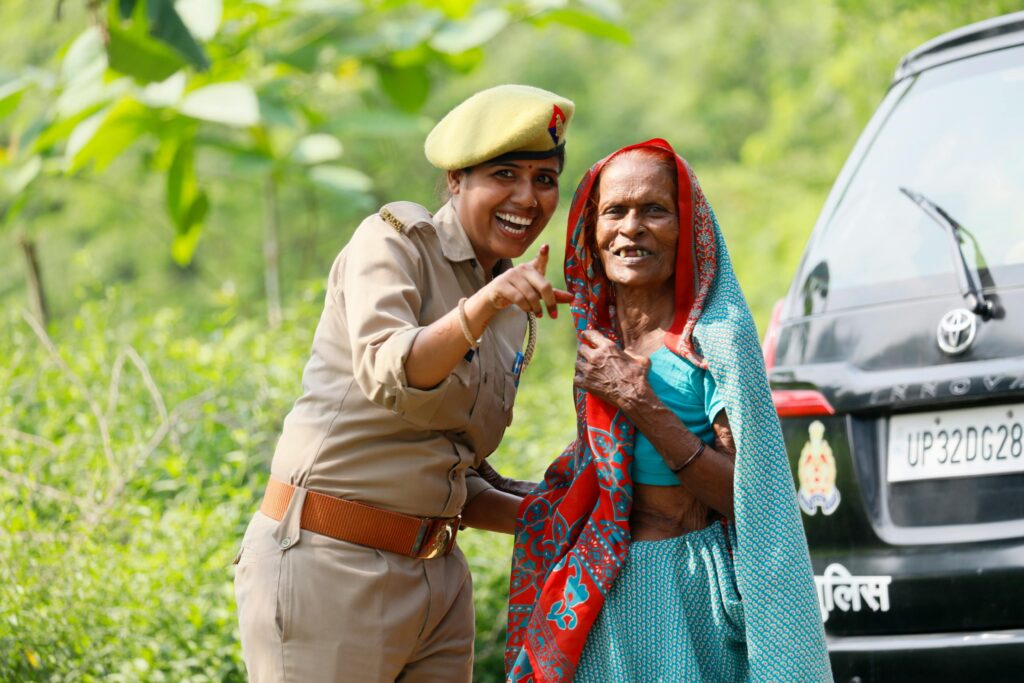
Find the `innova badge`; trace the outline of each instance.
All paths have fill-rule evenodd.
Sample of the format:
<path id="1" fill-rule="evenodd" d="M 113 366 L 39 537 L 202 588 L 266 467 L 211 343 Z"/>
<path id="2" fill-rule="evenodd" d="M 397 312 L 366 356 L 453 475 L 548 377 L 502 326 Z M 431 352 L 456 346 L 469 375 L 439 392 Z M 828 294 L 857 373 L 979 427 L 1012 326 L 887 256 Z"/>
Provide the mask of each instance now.
<path id="1" fill-rule="evenodd" d="M 951 355 L 957 355 L 966 351 L 974 341 L 977 330 L 977 319 L 974 313 L 964 308 L 957 308 L 946 313 L 939 322 L 937 333 L 937 342 L 940 349 L 945 353 Z"/>

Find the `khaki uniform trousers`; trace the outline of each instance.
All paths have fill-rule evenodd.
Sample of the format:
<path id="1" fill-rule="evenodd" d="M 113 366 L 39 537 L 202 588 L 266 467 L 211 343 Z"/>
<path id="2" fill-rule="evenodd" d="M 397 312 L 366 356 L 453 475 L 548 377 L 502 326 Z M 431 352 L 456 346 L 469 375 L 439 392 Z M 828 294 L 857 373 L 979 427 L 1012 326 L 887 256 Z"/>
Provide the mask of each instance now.
<path id="1" fill-rule="evenodd" d="M 246 532 L 238 558 L 235 583 L 243 653 L 251 683 L 406 682 L 467 682 L 471 681 L 474 633 L 471 579 L 465 558 L 457 546 L 449 556 L 420 560 L 344 542 L 297 528 L 302 505 L 294 500 L 281 523 L 257 512 Z"/>

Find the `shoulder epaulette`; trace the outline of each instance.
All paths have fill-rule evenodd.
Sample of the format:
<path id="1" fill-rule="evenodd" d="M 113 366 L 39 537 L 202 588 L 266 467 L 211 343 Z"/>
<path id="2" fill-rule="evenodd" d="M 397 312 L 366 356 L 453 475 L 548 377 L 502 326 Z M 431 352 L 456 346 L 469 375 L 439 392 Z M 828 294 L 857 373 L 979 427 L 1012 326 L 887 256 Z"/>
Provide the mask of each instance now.
<path id="1" fill-rule="evenodd" d="M 432 215 L 426 208 L 413 202 L 400 201 L 387 204 L 380 208 L 377 215 L 399 233 L 405 233 L 411 229 L 422 225 L 433 226 Z"/>

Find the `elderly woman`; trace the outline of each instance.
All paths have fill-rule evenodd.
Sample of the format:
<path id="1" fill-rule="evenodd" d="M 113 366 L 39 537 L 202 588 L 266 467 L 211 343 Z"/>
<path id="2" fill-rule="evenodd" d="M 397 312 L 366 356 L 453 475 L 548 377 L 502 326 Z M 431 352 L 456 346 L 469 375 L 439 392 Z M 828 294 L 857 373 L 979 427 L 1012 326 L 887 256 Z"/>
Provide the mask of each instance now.
<path id="1" fill-rule="evenodd" d="M 779 426 L 772 405 L 755 330 L 712 213 L 688 165 L 661 139 L 619 150 L 593 167 L 580 184 L 571 209 L 565 268 L 580 345 L 575 373 L 578 438 L 550 467 L 542 484 L 521 505 L 513 566 L 506 661 L 509 681 L 824 681 L 831 677 L 809 560 Z"/>
<path id="2" fill-rule="evenodd" d="M 451 199 L 434 214 L 408 201 L 388 204 L 363 222 L 337 258 L 328 278 L 326 301 L 303 377 L 303 393 L 285 420 L 263 501 L 248 527 L 237 559 L 236 590 L 243 654 L 251 681 L 470 681 L 475 628 L 467 562 L 454 541 L 461 525 L 512 533 L 520 497 L 491 487 L 479 474 L 511 419 L 529 314 L 556 313 L 556 303 L 570 300 L 545 279 L 547 248 L 528 264 L 511 265 L 543 231 L 558 203 L 566 127 L 575 109 L 570 101 L 534 87 L 507 85 L 480 92 L 454 109 L 432 130 L 425 147 L 427 159 L 445 172 Z"/>

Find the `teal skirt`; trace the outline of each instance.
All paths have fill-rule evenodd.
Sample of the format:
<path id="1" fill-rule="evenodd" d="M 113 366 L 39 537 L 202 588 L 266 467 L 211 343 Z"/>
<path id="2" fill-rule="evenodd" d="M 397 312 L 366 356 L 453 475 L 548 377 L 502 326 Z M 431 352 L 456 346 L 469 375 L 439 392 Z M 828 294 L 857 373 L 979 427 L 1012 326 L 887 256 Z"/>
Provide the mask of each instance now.
<path id="1" fill-rule="evenodd" d="M 588 637 L 574 679 L 575 683 L 690 681 L 731 683 L 748 680 L 747 655 L 743 607 L 737 592 L 730 543 L 735 546 L 734 528 L 715 523 L 707 528 L 671 539 L 633 542 L 622 570 L 608 593 L 603 607 Z"/>

